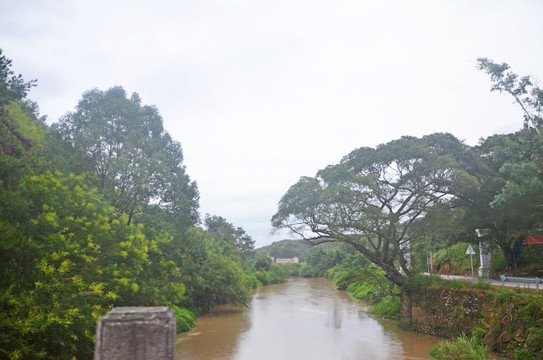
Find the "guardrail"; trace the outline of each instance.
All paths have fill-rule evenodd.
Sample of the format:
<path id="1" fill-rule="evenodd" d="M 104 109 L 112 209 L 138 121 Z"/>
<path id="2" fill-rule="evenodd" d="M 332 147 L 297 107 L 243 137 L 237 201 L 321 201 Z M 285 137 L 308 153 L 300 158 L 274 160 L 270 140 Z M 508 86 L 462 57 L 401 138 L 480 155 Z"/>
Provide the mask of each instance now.
<path id="1" fill-rule="evenodd" d="M 539 291 L 539 283 L 543 283 L 543 279 L 537 278 L 529 278 L 517 277 L 513 277 L 502 275 L 500 275 L 500 279 L 502 283 L 502 288 L 503 286 L 504 288 L 506 280 L 508 282 L 529 283 L 535 283 L 537 291 Z"/>

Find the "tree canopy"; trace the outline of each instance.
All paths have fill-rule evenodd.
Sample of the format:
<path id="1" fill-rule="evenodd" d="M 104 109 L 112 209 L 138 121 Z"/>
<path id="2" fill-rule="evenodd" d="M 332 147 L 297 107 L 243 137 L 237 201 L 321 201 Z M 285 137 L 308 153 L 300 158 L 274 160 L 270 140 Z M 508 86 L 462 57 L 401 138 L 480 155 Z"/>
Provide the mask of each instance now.
<path id="1" fill-rule="evenodd" d="M 483 71 L 490 75 L 492 84 L 491 91 L 504 92 L 512 96 L 515 101 L 522 109 L 524 113 L 525 124 L 529 124 L 541 136 L 543 136 L 540 129 L 542 125 L 541 108 L 543 101 L 543 89 L 533 85 L 533 82 L 529 76 L 521 76 L 509 70 L 510 66 L 506 63 L 499 64 L 487 58 L 477 58 L 478 69 Z"/>
<path id="2" fill-rule="evenodd" d="M 21 74 L 15 75 L 15 73 L 12 69 L 12 60 L 2 54 L 2 49 L 0 49 L 0 111 L 2 111 L 3 107 L 12 102 L 24 99 L 31 88 L 36 85 L 37 80 L 33 80 L 25 82 Z"/>
<path id="3" fill-rule="evenodd" d="M 388 278 L 398 285 L 403 285 L 404 279 L 395 262 L 405 274 L 410 275 L 406 249 L 411 238 L 409 230 L 415 220 L 424 216 L 435 208 L 449 208 L 455 205 L 456 194 L 466 187 L 478 187 L 478 182 L 463 169 L 448 150 L 453 145 L 462 152 L 468 150 L 466 146 L 449 134 L 433 134 L 422 138 L 406 137 L 372 148 L 363 147 L 355 150 L 343 158 L 341 162 L 319 171 L 315 178 L 303 177 L 280 199 L 278 211 L 272 219 L 273 226 L 278 229 L 285 228 L 314 244 L 337 241 L 348 243 L 374 263 L 383 268 Z"/>
<path id="4" fill-rule="evenodd" d="M 473 205 L 481 211 L 468 213 L 469 222 L 487 230 L 487 237 L 501 249 L 507 261 L 508 268 L 512 270 L 517 267 L 523 242 L 530 235 L 540 236 L 543 225 L 543 145 L 541 107 L 543 100 L 543 90 L 535 85 L 529 76 L 521 76 L 511 71 L 509 65 L 505 63 L 500 64 L 486 58 L 478 58 L 478 68 L 490 75 L 492 86 L 491 91 L 497 91 L 509 94 L 524 112 L 524 128 L 512 134 L 494 135 L 484 140 L 474 150 L 486 167 L 485 173 L 479 173 L 482 185 L 481 190 L 474 199 Z"/>
<path id="5" fill-rule="evenodd" d="M 164 130 L 162 118 L 155 106 L 142 106 L 140 96 L 134 92 L 129 99 L 123 87 L 113 87 L 106 91 L 102 91 L 95 89 L 84 93 L 74 112 L 70 112 L 51 128 L 66 142 L 89 159 L 93 183 L 110 202 L 123 213 L 128 214 L 128 223 L 136 216 L 156 206 L 177 216 L 176 220 L 188 226 L 198 222 L 198 192 L 196 183 L 191 181 L 182 164 L 183 156 L 180 144 L 172 139 L 168 132 Z"/>

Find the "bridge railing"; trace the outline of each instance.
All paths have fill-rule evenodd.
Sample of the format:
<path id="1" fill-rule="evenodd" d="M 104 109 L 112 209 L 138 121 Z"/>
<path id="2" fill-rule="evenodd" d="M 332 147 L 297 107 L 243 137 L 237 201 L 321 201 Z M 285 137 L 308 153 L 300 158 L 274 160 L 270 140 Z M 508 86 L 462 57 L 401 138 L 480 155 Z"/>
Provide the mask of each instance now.
<path id="1" fill-rule="evenodd" d="M 543 279 L 537 278 L 538 277 L 532 278 L 518 277 L 514 277 L 502 275 L 500 275 L 500 279 L 502 283 L 502 287 L 503 287 L 505 286 L 505 282 L 514 282 L 528 284 L 535 283 L 537 291 L 539 291 L 539 284 L 543 282 Z"/>

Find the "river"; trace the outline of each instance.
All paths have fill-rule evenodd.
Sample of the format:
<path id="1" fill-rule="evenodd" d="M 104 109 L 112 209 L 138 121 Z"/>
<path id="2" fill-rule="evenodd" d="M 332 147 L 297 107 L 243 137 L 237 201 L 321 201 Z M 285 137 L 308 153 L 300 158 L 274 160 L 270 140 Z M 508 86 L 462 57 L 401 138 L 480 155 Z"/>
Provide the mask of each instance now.
<path id="1" fill-rule="evenodd" d="M 182 334 L 177 338 L 177 360 L 287 360 L 291 359 L 302 360 L 307 359 L 315 360 L 430 359 L 429 350 L 438 342 L 437 338 L 399 330 L 390 322 L 378 320 L 367 314 L 366 310 L 346 293 L 334 289 L 331 282 L 321 279 L 294 279 L 287 283 L 263 287 L 255 294 L 249 307 L 243 310 L 235 309 L 220 309 L 199 319 L 196 327 L 190 332 Z"/>

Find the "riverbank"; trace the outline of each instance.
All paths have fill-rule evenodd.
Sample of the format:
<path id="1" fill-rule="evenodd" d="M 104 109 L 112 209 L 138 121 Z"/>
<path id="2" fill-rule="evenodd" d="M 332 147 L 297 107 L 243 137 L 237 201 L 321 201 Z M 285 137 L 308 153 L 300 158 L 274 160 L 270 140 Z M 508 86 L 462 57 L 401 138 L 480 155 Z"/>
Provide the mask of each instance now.
<path id="1" fill-rule="evenodd" d="M 502 354 L 512 359 L 543 359 L 543 294 L 531 290 L 525 291 L 518 289 L 504 289 L 483 283 L 473 284 L 462 282 L 436 281 L 436 277 L 425 277 L 413 282 L 402 294 L 402 303 L 400 320 L 403 327 L 423 333 L 435 335 L 450 339 L 454 338 L 462 334 L 475 335 L 494 352 Z"/>

